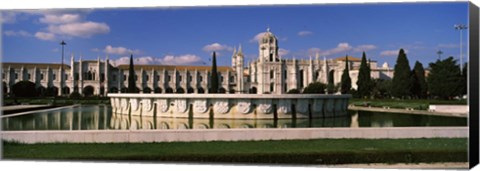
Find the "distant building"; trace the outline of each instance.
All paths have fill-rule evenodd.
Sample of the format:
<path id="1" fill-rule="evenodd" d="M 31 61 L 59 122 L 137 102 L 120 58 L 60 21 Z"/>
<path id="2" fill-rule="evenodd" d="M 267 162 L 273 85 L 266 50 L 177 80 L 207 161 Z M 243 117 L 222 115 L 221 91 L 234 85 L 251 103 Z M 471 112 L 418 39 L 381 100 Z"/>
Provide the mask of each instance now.
<path id="1" fill-rule="evenodd" d="M 333 72 L 335 85 L 339 83 L 345 66 L 346 56 L 333 59 L 320 58 L 318 54 L 312 59 L 284 59 L 278 53 L 278 41 L 275 35 L 269 29 L 259 41 L 259 55 L 257 60 L 245 64 L 242 48 L 235 49 L 232 58 L 232 66 L 218 66 L 220 86 L 220 92 L 229 93 L 283 94 L 292 89 L 302 89 L 312 82 L 328 83 L 328 72 Z M 53 91 L 56 95 L 62 95 L 59 88 L 63 82 L 64 94 L 69 94 L 75 91 L 85 95 L 105 95 L 109 93 L 125 93 L 128 85 L 128 64 L 116 66 L 110 65 L 108 56 L 103 60 L 76 60 L 72 54 L 70 65 L 64 65 L 64 77 L 61 81 L 61 64 L 29 63 L 3 63 L 2 72 L 2 79 L 5 93 L 9 93 L 14 85 L 20 81 L 30 81 L 35 83 L 37 92 Z M 143 93 L 207 93 L 210 86 L 211 66 L 179 66 L 157 65 L 135 65 L 135 73 L 136 87 Z M 375 79 L 392 79 L 394 70 L 385 63 L 381 67 L 377 67 L 377 61 L 369 61 L 371 72 L 371 77 Z M 348 56 L 349 66 L 349 74 L 352 81 L 352 88 L 357 89 L 356 85 L 361 59 Z"/>

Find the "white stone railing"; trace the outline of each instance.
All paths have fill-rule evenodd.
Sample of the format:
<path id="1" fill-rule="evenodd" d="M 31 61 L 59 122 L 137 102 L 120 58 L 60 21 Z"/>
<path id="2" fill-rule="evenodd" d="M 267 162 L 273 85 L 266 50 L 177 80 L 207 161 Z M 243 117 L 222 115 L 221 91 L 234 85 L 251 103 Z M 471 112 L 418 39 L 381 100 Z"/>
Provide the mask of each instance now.
<path id="1" fill-rule="evenodd" d="M 348 107 L 348 101 L 352 95 L 297 94 L 286 94 L 282 95 L 266 94 L 259 95 L 257 94 L 118 94 L 112 93 L 107 96 L 111 98 L 112 112 L 118 114 L 149 116 L 186 118 L 190 117 L 197 118 L 249 119 L 300 118 L 316 118 L 341 116 L 346 115 Z"/>

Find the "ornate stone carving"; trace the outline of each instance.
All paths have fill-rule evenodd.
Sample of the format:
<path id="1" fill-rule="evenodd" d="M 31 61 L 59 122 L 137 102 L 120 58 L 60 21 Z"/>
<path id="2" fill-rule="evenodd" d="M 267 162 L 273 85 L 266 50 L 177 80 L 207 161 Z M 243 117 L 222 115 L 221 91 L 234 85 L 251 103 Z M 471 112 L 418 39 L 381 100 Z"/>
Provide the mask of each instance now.
<path id="1" fill-rule="evenodd" d="M 176 99 L 175 102 L 176 112 L 178 112 L 183 113 L 187 111 L 187 108 L 186 99 Z"/>
<path id="2" fill-rule="evenodd" d="M 158 100 L 157 100 L 159 108 L 162 113 L 164 113 L 168 111 L 168 107 L 169 107 L 167 99 L 160 99 Z"/>
<path id="3" fill-rule="evenodd" d="M 284 114 L 291 113 L 291 104 L 290 100 L 279 100 L 277 112 L 278 113 Z"/>
<path id="4" fill-rule="evenodd" d="M 219 100 L 214 103 L 214 112 L 217 113 L 224 114 L 228 112 L 229 111 L 229 107 L 228 100 Z"/>
<path id="5" fill-rule="evenodd" d="M 136 111 L 138 108 L 138 100 L 133 98 L 129 100 L 131 101 L 130 102 L 132 109 L 132 111 Z"/>
<path id="6" fill-rule="evenodd" d="M 237 108 L 238 112 L 243 113 L 241 114 L 246 114 L 250 112 L 251 106 L 251 102 L 247 100 L 239 100 L 237 104 Z"/>
<path id="7" fill-rule="evenodd" d="M 143 110 L 146 111 L 150 111 L 152 109 L 151 100 L 149 99 L 143 99 L 142 102 Z"/>
<path id="8" fill-rule="evenodd" d="M 268 114 L 266 113 L 271 113 L 272 109 L 272 107 L 271 100 L 261 100 L 260 105 L 259 103 L 258 109 L 263 113 Z"/>
<path id="9" fill-rule="evenodd" d="M 328 99 L 326 102 L 325 108 L 327 112 L 333 112 L 334 110 L 334 99 Z"/>
<path id="10" fill-rule="evenodd" d="M 317 99 L 315 99 L 313 105 L 313 111 L 316 112 L 322 112 L 323 108 L 323 100 Z"/>
<path id="11" fill-rule="evenodd" d="M 296 111 L 300 113 L 307 113 L 308 111 L 308 101 L 306 100 L 300 100 L 300 98 L 297 102 Z"/>
<path id="12" fill-rule="evenodd" d="M 199 100 L 195 100 L 194 103 L 194 111 L 197 113 L 203 113 L 207 112 L 208 107 L 207 106 L 207 100 L 203 99 Z"/>
<path id="13" fill-rule="evenodd" d="M 123 98 L 121 100 L 121 107 L 126 110 L 128 108 L 127 99 Z"/>

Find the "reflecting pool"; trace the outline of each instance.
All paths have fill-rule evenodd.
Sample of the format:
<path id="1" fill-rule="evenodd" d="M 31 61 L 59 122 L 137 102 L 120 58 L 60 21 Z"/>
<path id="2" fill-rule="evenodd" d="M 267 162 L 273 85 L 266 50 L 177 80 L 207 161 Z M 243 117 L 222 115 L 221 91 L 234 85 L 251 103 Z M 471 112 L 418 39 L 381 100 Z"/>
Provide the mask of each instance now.
<path id="1" fill-rule="evenodd" d="M 123 114 L 115 114 L 109 105 L 79 105 L 60 109 L 2 118 L 2 129 L 5 130 L 117 130 L 140 129 L 225 129 L 248 128 L 309 128 L 332 127 L 409 127 L 413 126 L 417 127 L 440 126 L 467 126 L 467 119 L 465 118 L 434 116 L 387 113 L 375 112 L 353 111 L 349 111 L 348 115 L 340 117 L 312 119 L 208 119 L 186 118 L 171 118 L 136 116 L 130 116 Z"/>

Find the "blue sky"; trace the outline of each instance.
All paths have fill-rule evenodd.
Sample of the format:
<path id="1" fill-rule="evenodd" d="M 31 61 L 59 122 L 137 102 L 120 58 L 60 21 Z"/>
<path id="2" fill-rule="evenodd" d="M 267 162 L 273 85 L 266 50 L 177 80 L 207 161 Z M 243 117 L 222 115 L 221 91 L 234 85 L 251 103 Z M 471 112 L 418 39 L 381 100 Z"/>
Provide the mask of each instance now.
<path id="1" fill-rule="evenodd" d="M 442 59 L 450 56 L 459 57 L 460 32 L 454 29 L 454 24 L 468 24 L 468 2 L 449 3 L 367 4 L 266 6 L 210 7 L 159 8 L 84 9 L 68 10 L 32 10 L 2 11 L 2 34 L 3 62 L 39 62 L 60 63 L 61 57 L 60 41 L 64 39 L 67 43 L 65 50 L 66 57 L 65 62 L 69 63 L 71 53 L 78 60 L 80 55 L 85 59 L 94 60 L 99 56 L 103 60 L 107 54 L 114 64 L 127 63 L 129 54 L 133 53 L 138 63 L 149 64 L 184 65 L 210 65 L 209 59 L 213 50 L 219 53 L 217 60 L 219 65 L 230 65 L 233 48 L 241 45 L 247 61 L 258 58 L 258 44 L 255 37 L 269 27 L 279 40 L 282 58 L 308 59 L 317 52 L 328 59 L 349 55 L 361 58 L 362 51 L 366 51 L 368 58 L 378 61 L 379 65 L 387 62 L 393 67 L 400 48 L 405 48 L 412 67 L 416 60 L 422 62 L 425 67 L 438 58 L 437 50 L 443 51 Z M 464 30 L 463 35 L 464 52 L 467 50 L 467 41 L 468 33 Z"/>

